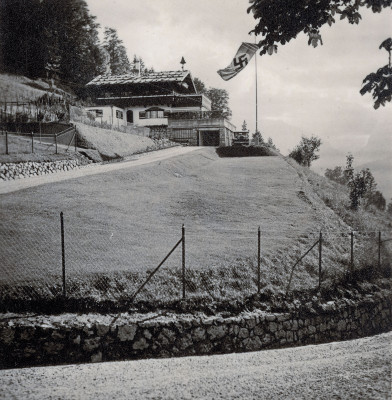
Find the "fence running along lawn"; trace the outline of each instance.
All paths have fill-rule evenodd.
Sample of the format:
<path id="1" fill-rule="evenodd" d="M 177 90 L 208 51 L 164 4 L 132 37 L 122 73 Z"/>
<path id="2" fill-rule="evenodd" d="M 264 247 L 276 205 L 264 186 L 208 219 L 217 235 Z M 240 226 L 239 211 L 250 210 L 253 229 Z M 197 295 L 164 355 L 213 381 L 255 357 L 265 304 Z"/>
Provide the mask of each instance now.
<path id="1" fill-rule="evenodd" d="M 13 154 L 28 153 L 51 154 L 57 154 L 60 152 L 77 151 L 77 135 L 76 130 L 73 126 L 69 126 L 60 132 L 56 133 L 50 133 L 32 132 L 28 133 L 24 132 L 11 132 L 4 130 L 0 131 L 0 154 Z"/>
<path id="2" fill-rule="evenodd" d="M 352 275 L 365 265 L 371 265 L 373 277 L 382 276 L 388 267 L 390 233 L 374 232 L 334 232 L 309 234 L 307 238 L 299 238 L 297 249 L 287 249 L 287 253 L 294 252 L 289 257 L 283 252 L 274 256 L 263 254 L 263 243 L 272 232 L 263 232 L 260 228 L 247 232 L 229 231 L 213 232 L 200 236 L 190 227 L 178 226 L 177 233 L 166 234 L 166 253 L 157 250 L 153 243 L 158 238 L 151 234 L 151 241 L 143 247 L 136 246 L 133 239 L 136 232 L 92 226 L 88 229 L 79 229 L 75 221 L 66 219 L 61 212 L 57 229 L 5 226 L 0 224 L 3 239 L 0 243 L 1 266 L 0 291 L 0 304 L 12 301 L 45 301 L 61 297 L 67 299 L 91 299 L 97 302 L 118 301 L 130 304 L 140 302 L 169 302 L 183 298 L 206 299 L 218 301 L 242 299 L 266 289 L 275 287 L 282 291 L 299 290 L 328 287 L 347 274 Z M 337 242 L 343 252 L 335 255 L 335 263 L 328 252 L 335 249 Z M 239 256 L 235 258 L 228 257 L 230 246 L 234 246 Z M 210 254 L 203 254 L 203 245 L 208 241 Z"/>

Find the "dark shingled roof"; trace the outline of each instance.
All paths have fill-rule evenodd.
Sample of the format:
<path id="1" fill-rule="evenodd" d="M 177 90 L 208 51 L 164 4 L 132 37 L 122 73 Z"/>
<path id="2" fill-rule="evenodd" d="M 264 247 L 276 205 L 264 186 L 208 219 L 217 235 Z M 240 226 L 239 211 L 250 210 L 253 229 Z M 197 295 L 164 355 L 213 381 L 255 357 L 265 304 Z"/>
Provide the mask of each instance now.
<path id="1" fill-rule="evenodd" d="M 139 76 L 135 74 L 113 75 L 101 75 L 95 78 L 86 85 L 94 86 L 109 85 L 126 84 L 149 83 L 172 82 L 177 82 L 181 83 L 190 73 L 189 71 L 165 71 L 161 72 L 155 72 L 149 73 Z"/>

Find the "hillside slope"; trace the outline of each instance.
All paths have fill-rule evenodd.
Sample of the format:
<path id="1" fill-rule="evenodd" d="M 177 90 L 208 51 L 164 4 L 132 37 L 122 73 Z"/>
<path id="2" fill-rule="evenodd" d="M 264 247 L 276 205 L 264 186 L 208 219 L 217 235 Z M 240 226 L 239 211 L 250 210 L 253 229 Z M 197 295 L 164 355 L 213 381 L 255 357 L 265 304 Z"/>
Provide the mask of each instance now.
<path id="1" fill-rule="evenodd" d="M 108 129 L 104 129 L 97 127 L 91 126 L 78 122 L 74 122 L 78 133 L 78 140 L 83 142 L 85 147 L 97 150 L 104 158 L 111 159 L 119 158 L 159 148 L 157 145 L 152 139 L 148 137 L 139 136 L 135 134 L 126 133 Z"/>
<path id="2" fill-rule="evenodd" d="M 201 295 L 207 289 L 212 296 L 230 298 L 239 294 L 254 293 L 255 287 L 257 244 L 257 227 L 261 226 L 262 268 L 262 287 L 277 290 L 285 290 L 292 266 L 299 256 L 309 249 L 323 231 L 323 282 L 348 269 L 350 257 L 350 228 L 315 192 L 306 171 L 280 157 L 219 158 L 213 148 L 201 148 L 188 154 L 154 163 L 46 185 L 2 195 L 1 230 L 4 239 L 0 248 L 4 261 L 0 283 L 17 285 L 31 281 L 34 287 L 51 288 L 61 274 L 59 216 L 60 210 L 65 213 L 67 277 L 73 282 L 68 288 L 76 296 L 94 295 L 94 290 L 103 290 L 107 297 L 132 294 L 145 271 L 154 269 L 181 237 L 181 225 L 186 224 L 186 265 L 188 272 L 190 294 Z M 166 267 L 158 273 L 141 297 L 152 298 L 156 296 L 177 297 L 180 289 L 181 251 L 177 250 L 167 262 Z M 318 283 L 318 254 L 317 247 L 297 267 L 293 281 L 293 288 L 315 288 Z M 377 250 L 372 237 L 356 238 L 355 249 L 356 263 L 365 251 L 373 261 L 377 260 Z M 59 290 L 59 284 L 50 291 Z M 101 278 L 105 283 L 102 289 Z"/>

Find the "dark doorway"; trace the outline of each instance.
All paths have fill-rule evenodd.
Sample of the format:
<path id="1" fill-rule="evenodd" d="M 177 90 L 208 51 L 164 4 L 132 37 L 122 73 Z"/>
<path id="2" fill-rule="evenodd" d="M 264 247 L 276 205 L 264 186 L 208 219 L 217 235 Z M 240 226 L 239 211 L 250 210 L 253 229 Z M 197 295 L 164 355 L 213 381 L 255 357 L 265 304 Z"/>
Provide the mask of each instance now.
<path id="1" fill-rule="evenodd" d="M 199 135 L 199 146 L 211 146 L 218 147 L 220 143 L 220 135 L 219 131 L 201 131 Z"/>
<path id="2" fill-rule="evenodd" d="M 133 123 L 133 112 L 132 110 L 128 110 L 126 114 L 127 119 L 127 123 Z"/>

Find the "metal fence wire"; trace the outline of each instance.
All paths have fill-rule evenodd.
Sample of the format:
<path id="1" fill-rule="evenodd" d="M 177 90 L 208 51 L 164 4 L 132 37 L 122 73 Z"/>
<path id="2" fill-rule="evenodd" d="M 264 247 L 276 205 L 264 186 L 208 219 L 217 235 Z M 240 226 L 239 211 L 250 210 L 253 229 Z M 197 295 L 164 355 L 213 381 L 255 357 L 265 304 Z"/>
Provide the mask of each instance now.
<path id="1" fill-rule="evenodd" d="M 392 243 L 387 233 L 371 232 L 339 232 L 311 233 L 296 239 L 294 244 L 271 251 L 266 244 L 280 232 L 261 232 L 256 230 L 206 231 L 190 227 L 158 231 L 156 227 L 142 237 L 138 231 L 99 224 L 80 224 L 76 218 L 67 219 L 62 216 L 56 220 L 49 218 L 47 225 L 35 224 L 33 216 L 30 223 L 21 225 L 0 223 L 1 238 L 0 245 L 0 301 L 6 299 L 30 300 L 51 299 L 61 296 L 74 299 L 90 298 L 99 301 L 171 301 L 183 298 L 205 298 L 213 300 L 234 300 L 249 296 L 269 287 L 293 290 L 332 284 L 334 280 L 345 273 L 370 265 L 377 269 L 388 262 Z"/>
<path id="2" fill-rule="evenodd" d="M 0 154 L 16 154 L 22 153 L 27 154 L 31 153 L 46 154 L 54 154 L 67 152 L 77 150 L 77 136 L 75 128 L 69 127 L 61 132 L 54 134 L 35 132 L 26 133 L 20 132 L 11 132 L 4 130 L 0 130 Z"/>

